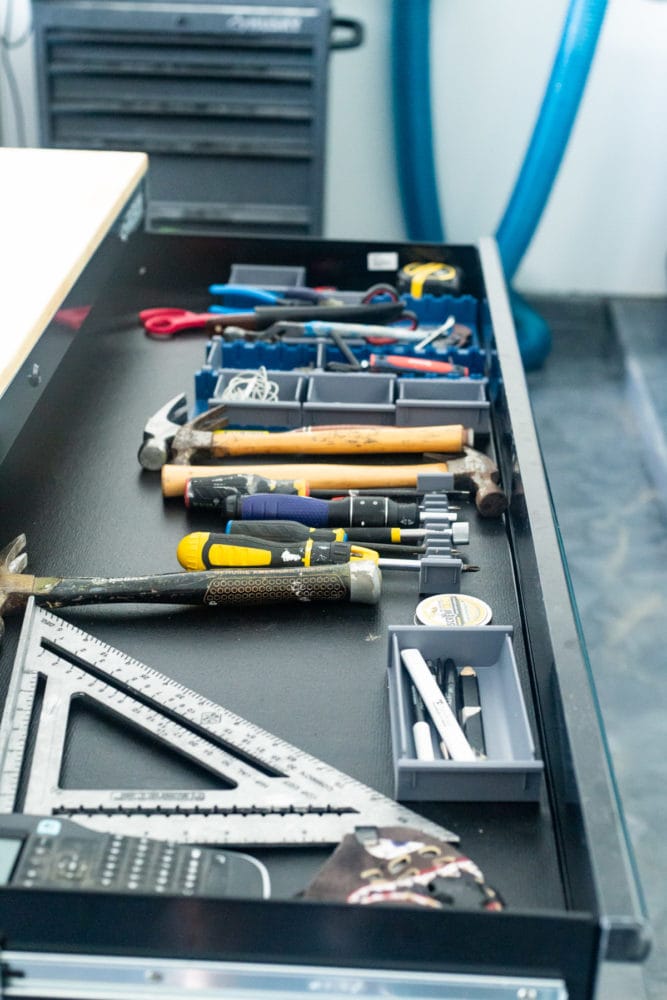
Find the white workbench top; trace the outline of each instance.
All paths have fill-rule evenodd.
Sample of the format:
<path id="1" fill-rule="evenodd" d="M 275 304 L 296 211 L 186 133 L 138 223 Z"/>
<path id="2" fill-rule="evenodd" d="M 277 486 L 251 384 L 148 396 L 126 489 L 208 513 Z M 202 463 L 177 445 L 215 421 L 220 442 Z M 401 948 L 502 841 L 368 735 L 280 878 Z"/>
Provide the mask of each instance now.
<path id="1" fill-rule="evenodd" d="M 147 170 L 148 158 L 142 153 L 39 149 L 0 148 L 0 396 L 7 388 Z"/>

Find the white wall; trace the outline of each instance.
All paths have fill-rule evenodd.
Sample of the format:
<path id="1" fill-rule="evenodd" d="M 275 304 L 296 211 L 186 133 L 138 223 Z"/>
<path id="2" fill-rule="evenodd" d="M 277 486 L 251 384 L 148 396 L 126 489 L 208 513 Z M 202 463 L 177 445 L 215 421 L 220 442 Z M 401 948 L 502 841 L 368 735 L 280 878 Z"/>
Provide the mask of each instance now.
<path id="1" fill-rule="evenodd" d="M 516 286 L 526 291 L 637 294 L 666 294 L 667 282 L 667 3 L 656 0 L 610 0 L 595 60 L 569 146 L 543 220 L 517 276 Z M 442 209 L 448 241 L 465 242 L 495 231 L 514 183 L 542 99 L 568 5 L 564 0 L 431 0 L 433 122 Z M 396 199 L 389 83 L 389 0 L 335 0 L 336 14 L 363 18 L 368 28 L 368 45 L 358 52 L 338 52 L 332 56 L 328 163 L 327 236 L 397 238 L 405 234 Z"/>
<path id="2" fill-rule="evenodd" d="M 667 293 L 667 2 L 658 0 L 610 0 L 596 57 L 570 145 L 541 224 L 517 276 L 516 286 L 525 291 L 654 295 Z M 494 232 L 512 188 L 542 98 L 568 4 L 566 0 L 431 0 L 433 125 L 442 209 L 448 241 L 464 243 Z M 334 52 L 331 58 L 325 217 L 326 235 L 333 238 L 402 239 L 404 235 L 394 163 L 389 52 L 390 0 L 331 0 L 336 15 L 361 18 L 366 26 L 366 44 L 359 50 Z M 29 47 L 12 54 L 26 107 L 28 144 L 37 142 L 32 60 Z M 16 130 L 4 86 L 1 117 L 4 145 L 16 144 Z M 29 17 L 28 0 L 13 0 L 13 35 L 20 34 Z"/>
<path id="3" fill-rule="evenodd" d="M 25 123 L 26 145 L 37 146 L 36 93 L 32 39 L 27 43 L 9 53 L 10 62 L 20 93 L 20 100 L 24 111 Z M 7 29 L 7 19 L 9 10 L 9 38 L 20 39 L 29 27 L 31 21 L 30 0 L 0 0 L 0 30 L 4 34 Z M 0 65 L 0 135 L 4 146 L 20 145 L 15 109 L 11 100 L 8 84 L 1 64 Z"/>

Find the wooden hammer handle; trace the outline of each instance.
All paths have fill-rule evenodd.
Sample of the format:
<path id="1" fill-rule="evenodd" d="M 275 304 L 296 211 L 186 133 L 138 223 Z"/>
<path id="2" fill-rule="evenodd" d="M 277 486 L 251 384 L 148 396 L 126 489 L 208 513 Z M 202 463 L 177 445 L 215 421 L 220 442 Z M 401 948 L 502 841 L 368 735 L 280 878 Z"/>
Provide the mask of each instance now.
<path id="1" fill-rule="evenodd" d="M 161 470 L 162 488 L 164 497 L 183 496 L 186 483 L 189 478 L 203 476 L 210 477 L 220 475 L 227 471 L 243 475 L 258 475 L 272 479 L 303 479 L 313 488 L 342 490 L 368 488 L 415 487 L 419 474 L 447 472 L 447 463 L 426 463 L 411 465 L 378 465 L 374 466 L 321 464 L 299 464 L 212 466 L 164 465 Z"/>
<path id="2" fill-rule="evenodd" d="M 430 452 L 461 453 L 465 445 L 472 445 L 472 432 L 461 425 L 437 425 L 420 427 L 369 426 L 314 427 L 301 430 L 269 433 L 246 431 L 220 431 L 212 433 L 212 454 L 219 458 L 246 455 L 333 454 Z"/>

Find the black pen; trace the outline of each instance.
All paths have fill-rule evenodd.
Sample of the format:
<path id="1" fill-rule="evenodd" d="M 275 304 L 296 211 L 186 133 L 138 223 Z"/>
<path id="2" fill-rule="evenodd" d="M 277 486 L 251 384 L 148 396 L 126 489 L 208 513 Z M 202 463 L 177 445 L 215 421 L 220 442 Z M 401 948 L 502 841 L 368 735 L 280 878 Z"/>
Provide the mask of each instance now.
<path id="1" fill-rule="evenodd" d="M 462 728 L 468 741 L 475 752 L 482 757 L 486 756 L 484 732 L 477 674 L 473 666 L 464 666 L 459 673 L 459 687 L 461 703 L 460 714 Z"/>
<path id="2" fill-rule="evenodd" d="M 447 703 L 456 717 L 459 718 L 459 686 L 458 673 L 455 662 L 450 657 L 444 661 L 442 672 L 443 678 L 440 685 Z"/>

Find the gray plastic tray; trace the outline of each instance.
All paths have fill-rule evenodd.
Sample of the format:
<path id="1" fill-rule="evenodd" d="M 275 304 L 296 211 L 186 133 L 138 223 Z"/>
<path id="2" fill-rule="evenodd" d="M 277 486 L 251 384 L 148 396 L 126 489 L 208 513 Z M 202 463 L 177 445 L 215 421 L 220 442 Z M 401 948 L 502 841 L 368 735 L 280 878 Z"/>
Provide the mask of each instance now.
<path id="1" fill-rule="evenodd" d="M 221 369 L 213 395 L 208 401 L 209 408 L 225 402 L 229 427 L 270 429 L 276 430 L 300 427 L 302 423 L 302 403 L 306 387 L 306 378 L 298 373 L 279 371 L 267 371 L 266 375 L 269 380 L 276 383 L 278 388 L 278 399 L 274 402 L 258 400 L 223 400 L 222 396 L 226 388 L 234 377 L 243 373 L 238 369 Z"/>
<path id="2" fill-rule="evenodd" d="M 488 433 L 490 429 L 490 405 L 487 398 L 488 379 L 412 378 L 397 378 L 396 425 L 418 426 L 461 423 L 479 433 Z"/>
<path id="3" fill-rule="evenodd" d="M 323 373 L 310 375 L 303 410 L 303 424 L 351 422 L 355 423 L 393 425 L 396 413 L 394 399 L 396 376 L 392 374 L 344 373 Z"/>
<path id="4" fill-rule="evenodd" d="M 389 703 L 396 799 L 406 801 L 536 801 L 540 798 L 543 764 L 536 756 L 512 647 L 512 628 L 504 626 L 463 627 L 389 626 L 388 667 Z M 471 664 L 477 673 L 484 728 L 487 758 L 469 762 L 447 760 L 423 761 L 417 759 L 412 732 L 413 717 L 409 675 L 401 662 L 400 651 L 408 648 L 417 648 L 427 661 L 450 658 L 460 667 Z"/>

